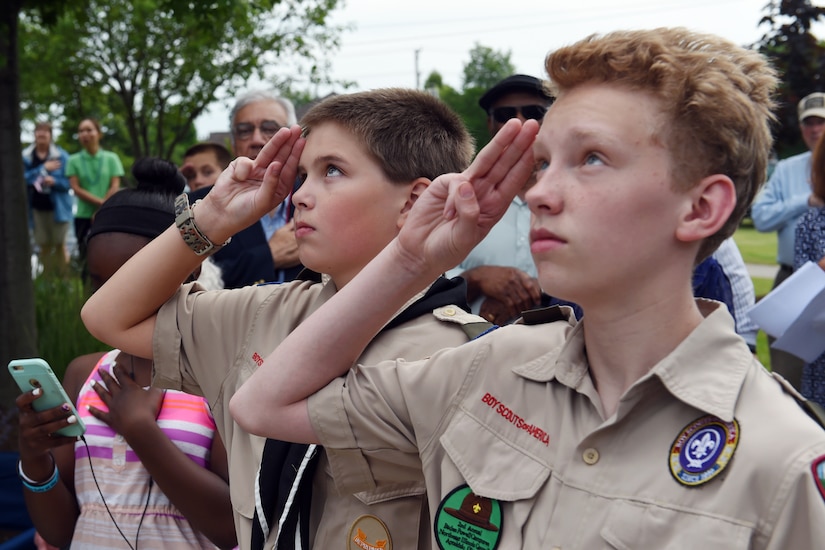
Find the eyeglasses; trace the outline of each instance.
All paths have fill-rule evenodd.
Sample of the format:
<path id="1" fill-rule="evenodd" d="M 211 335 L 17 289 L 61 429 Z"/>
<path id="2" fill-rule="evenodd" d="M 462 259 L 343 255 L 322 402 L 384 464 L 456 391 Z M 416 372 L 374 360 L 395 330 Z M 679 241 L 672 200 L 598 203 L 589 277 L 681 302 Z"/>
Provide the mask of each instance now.
<path id="1" fill-rule="evenodd" d="M 548 110 L 546 106 L 535 104 L 537 105 L 513 106 L 503 106 L 490 109 L 489 114 L 496 122 L 504 123 L 513 118 L 517 117 L 519 113 L 526 119 L 541 120 Z"/>
<path id="2" fill-rule="evenodd" d="M 240 123 L 235 125 L 233 133 L 234 137 L 239 140 L 249 140 L 253 135 L 256 128 L 258 128 L 263 138 L 270 139 L 283 126 L 276 121 L 268 120 L 263 120 L 258 127 L 250 123 Z"/>

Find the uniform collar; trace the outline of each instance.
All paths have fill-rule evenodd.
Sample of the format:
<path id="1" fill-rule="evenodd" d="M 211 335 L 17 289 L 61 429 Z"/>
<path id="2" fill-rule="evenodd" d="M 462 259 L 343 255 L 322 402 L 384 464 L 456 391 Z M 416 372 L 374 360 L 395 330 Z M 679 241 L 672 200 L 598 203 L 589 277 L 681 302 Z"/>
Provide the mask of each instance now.
<path id="1" fill-rule="evenodd" d="M 733 319 L 724 304 L 707 300 L 696 300 L 705 319 L 673 352 L 653 368 L 649 376 L 657 376 L 670 393 L 687 404 L 729 422 L 733 420 L 735 407 L 744 379 L 754 360 L 753 356 L 743 339 L 735 331 Z"/>
<path id="2" fill-rule="evenodd" d="M 723 304 L 706 300 L 696 300 L 704 319 L 694 331 L 644 376 L 632 385 L 622 397 L 622 401 L 638 399 L 647 386 L 657 380 L 676 398 L 691 406 L 727 421 L 733 420 L 735 406 L 743 380 L 754 359 L 743 339 L 735 333 L 733 319 Z M 571 328 L 564 342 L 547 353 L 513 369 L 515 374 L 537 382 L 555 381 L 577 391 L 589 394 L 592 387 L 584 346 L 583 323 L 578 323 Z"/>

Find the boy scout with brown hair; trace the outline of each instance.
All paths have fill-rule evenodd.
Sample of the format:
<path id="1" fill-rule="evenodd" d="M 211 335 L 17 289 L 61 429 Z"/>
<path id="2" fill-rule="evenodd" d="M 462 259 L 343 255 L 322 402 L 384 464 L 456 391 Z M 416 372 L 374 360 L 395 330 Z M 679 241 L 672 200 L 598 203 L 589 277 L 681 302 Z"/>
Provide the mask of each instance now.
<path id="1" fill-rule="evenodd" d="M 390 464 L 401 463 L 421 469 L 430 500 L 432 541 L 441 548 L 743 548 L 766 549 L 818 548 L 825 539 L 825 431 L 804 412 L 793 389 L 756 362 L 723 304 L 692 298 L 692 268 L 733 231 L 765 176 L 775 75 L 761 56 L 721 39 L 679 28 L 595 35 L 549 54 L 545 64 L 557 98 L 544 120 L 534 146 L 537 183 L 525 195 L 532 212 L 531 247 L 544 291 L 583 306 L 583 320 L 575 324 L 567 310 L 548 311 L 422 361 L 361 365 L 345 373 L 366 341 L 405 300 L 443 269 L 457 263 L 502 212 L 517 188 L 479 178 L 474 169 L 489 161 L 491 173 L 510 166 L 485 149 L 470 170 L 437 178 L 416 204 L 400 234 L 336 296 L 283 341 L 231 401 L 232 414 L 248 431 L 299 441 L 318 441 L 327 448 L 336 475 L 379 487 L 393 479 Z M 361 305 L 344 325 L 337 319 Z M 568 319 L 545 322 L 555 314 Z"/>
<path id="2" fill-rule="evenodd" d="M 473 155 L 473 143 L 459 117 L 438 100 L 420 91 L 388 89 L 333 97 L 312 108 L 303 119 L 303 128 L 281 129 L 254 160 L 238 157 L 220 177 L 211 192 L 193 209 L 182 196 L 177 223 L 128 263 L 90 299 L 82 313 L 89 330 L 103 341 L 154 361 L 154 385 L 200 394 L 208 400 L 229 455 L 231 494 L 240 548 L 341 548 L 346 539 L 351 548 L 392 541 L 383 548 L 428 548 L 430 519 L 424 484 L 403 479 L 377 487 L 361 487 L 354 497 L 348 487 L 361 480 L 332 479 L 330 463 L 318 447 L 266 440 L 239 430 L 228 413 L 228 400 L 271 351 L 302 320 L 341 289 L 399 232 L 414 202 L 438 174 L 466 169 Z M 177 286 L 215 247 L 280 203 L 291 189 L 297 174 L 303 182 L 293 196 L 295 230 L 301 262 L 315 272 L 310 280 L 208 293 L 196 285 Z M 371 363 L 399 356 L 417 359 L 467 341 L 469 325 L 482 319 L 460 312 L 466 293 L 462 281 L 436 278 L 404 306 L 364 352 L 363 361 Z"/>

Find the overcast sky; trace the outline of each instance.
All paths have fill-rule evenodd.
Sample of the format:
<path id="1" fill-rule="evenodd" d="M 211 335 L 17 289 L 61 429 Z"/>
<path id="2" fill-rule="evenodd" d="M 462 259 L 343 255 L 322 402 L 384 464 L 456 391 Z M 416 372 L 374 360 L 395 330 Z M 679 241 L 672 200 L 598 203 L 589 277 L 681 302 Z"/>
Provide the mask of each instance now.
<path id="1" fill-rule="evenodd" d="M 748 45 L 758 41 L 767 30 L 767 26 L 758 26 L 768 0 L 543 0 L 514 0 L 499 2 L 480 0 L 419 0 L 404 2 L 381 0 L 345 0 L 345 7 L 336 12 L 332 21 L 338 24 L 349 24 L 352 28 L 341 35 L 341 50 L 333 55 L 332 79 L 354 81 L 358 84 L 352 91 L 391 86 L 415 87 L 422 84 L 432 70 L 439 71 L 447 85 L 460 89 L 463 66 L 468 62 L 470 51 L 476 43 L 510 54 L 517 72 L 543 76 L 543 59 L 547 52 L 596 32 L 664 26 L 685 26 L 691 29 L 721 35 L 739 44 Z M 213 131 L 226 131 L 228 111 L 223 102 L 216 102 L 196 123 L 198 137 L 204 139 Z M 825 37 L 825 26 L 820 25 L 813 31 L 819 38 Z M 333 89 L 321 88 L 318 93 L 324 95 Z M 825 0 L 814 0 L 814 5 L 825 5 Z"/>

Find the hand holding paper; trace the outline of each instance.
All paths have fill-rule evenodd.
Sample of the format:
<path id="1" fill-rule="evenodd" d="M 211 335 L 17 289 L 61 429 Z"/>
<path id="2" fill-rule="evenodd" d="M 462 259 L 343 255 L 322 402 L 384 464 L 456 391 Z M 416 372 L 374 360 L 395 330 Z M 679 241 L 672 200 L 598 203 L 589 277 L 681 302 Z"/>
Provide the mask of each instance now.
<path id="1" fill-rule="evenodd" d="M 825 351 L 825 272 L 816 263 L 808 262 L 761 300 L 749 312 L 750 318 L 768 334 L 776 339 L 772 347 L 794 354 L 807 362 L 812 362 Z"/>

